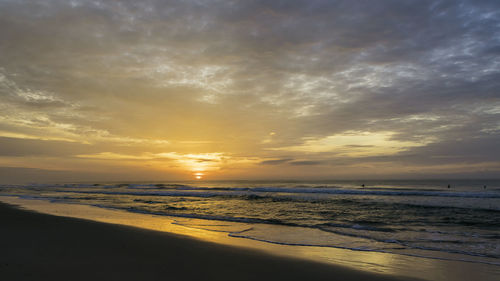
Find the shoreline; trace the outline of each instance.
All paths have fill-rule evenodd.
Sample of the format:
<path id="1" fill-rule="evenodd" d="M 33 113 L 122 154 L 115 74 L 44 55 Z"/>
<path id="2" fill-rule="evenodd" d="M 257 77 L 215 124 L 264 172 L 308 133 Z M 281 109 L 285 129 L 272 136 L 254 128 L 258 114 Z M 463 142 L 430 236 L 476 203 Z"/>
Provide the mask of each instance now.
<path id="1" fill-rule="evenodd" d="M 199 240 L 175 234 L 81 219 L 44 214 L 22 209 L 0 202 L 0 220 L 2 227 L 0 234 L 0 247 L 2 251 L 0 258 L 0 279 L 11 280 L 161 280 L 167 279 L 182 280 L 335 280 L 417 280 L 407 277 L 398 277 L 360 271 L 341 266 L 327 264 L 301 259 L 271 255 L 260 251 L 218 244 Z"/>
<path id="2" fill-rule="evenodd" d="M 0 196 L 0 204 L 4 203 L 14 207 L 21 211 L 31 212 L 37 214 L 80 220 L 93 223 L 102 223 L 106 225 L 137 229 L 141 231 L 150 231 L 203 243 L 208 243 L 222 247 L 229 247 L 239 253 L 246 252 L 257 253 L 264 256 L 271 256 L 276 259 L 299 260 L 308 263 L 320 264 L 324 266 L 349 270 L 377 276 L 398 276 L 398 280 L 464 281 L 473 280 L 496 281 L 500 275 L 500 267 L 486 264 L 448 260 L 432 259 L 387 253 L 368 251 L 356 251 L 344 249 L 325 247 L 280 245 L 230 236 L 227 229 L 216 227 L 225 227 L 216 223 L 207 228 L 213 222 L 204 220 L 194 219 L 179 220 L 178 218 L 165 216 L 153 215 L 103 208 L 82 204 L 55 202 L 39 199 L 18 198 L 17 196 Z M 29 230 L 36 233 L 44 229 L 34 229 Z M 244 224 L 236 227 L 250 227 Z M 0 222 L 0 228 L 6 228 Z M 344 279 L 348 280 L 359 280 L 357 279 Z"/>

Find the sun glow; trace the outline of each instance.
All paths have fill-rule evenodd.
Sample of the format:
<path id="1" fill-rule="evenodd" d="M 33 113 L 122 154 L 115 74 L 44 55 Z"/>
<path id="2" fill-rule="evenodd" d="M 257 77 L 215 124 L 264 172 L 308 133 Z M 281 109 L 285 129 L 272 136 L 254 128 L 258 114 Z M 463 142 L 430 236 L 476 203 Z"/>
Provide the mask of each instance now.
<path id="1" fill-rule="evenodd" d="M 204 174 L 200 172 L 198 172 L 194 174 L 195 178 L 198 180 L 202 179 L 202 178 Z"/>

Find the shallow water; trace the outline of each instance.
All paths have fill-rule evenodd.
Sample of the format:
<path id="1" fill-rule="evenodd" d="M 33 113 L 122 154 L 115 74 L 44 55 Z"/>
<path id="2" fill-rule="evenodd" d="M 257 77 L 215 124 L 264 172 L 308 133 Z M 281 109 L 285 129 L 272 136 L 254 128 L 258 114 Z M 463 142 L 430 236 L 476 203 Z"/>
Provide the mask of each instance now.
<path id="1" fill-rule="evenodd" d="M 38 184 L 18 186 L 10 185 L 0 186 L 0 195 L 7 195 L 49 200 L 53 202 L 74 203 L 127 211 L 173 217 L 177 224 L 195 229 L 223 232 L 230 236 L 273 244 L 351 249 L 357 251 L 370 251 L 422 257 L 429 259 L 443 259 L 495 265 L 500 266 L 500 181 L 490 180 L 464 181 L 386 181 L 370 182 L 342 181 L 332 182 L 176 182 L 146 183 Z"/>

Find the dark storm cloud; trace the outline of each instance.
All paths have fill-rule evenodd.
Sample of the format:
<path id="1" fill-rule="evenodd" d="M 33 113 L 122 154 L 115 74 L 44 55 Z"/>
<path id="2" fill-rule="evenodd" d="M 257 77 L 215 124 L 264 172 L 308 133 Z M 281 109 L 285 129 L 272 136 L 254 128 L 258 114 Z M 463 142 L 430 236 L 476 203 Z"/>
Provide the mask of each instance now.
<path id="1" fill-rule="evenodd" d="M 496 162 L 500 129 L 500 1 L 494 1 L 245 1 L 16 1 L 0 0 L 0 131 L 37 137 L 45 133 L 64 139 L 114 142 L 117 138 L 208 141 L 214 143 L 210 152 L 226 151 L 260 157 L 260 164 L 284 164 L 310 166 L 336 162 L 379 161 L 408 165 Z M 287 152 L 289 159 L 263 160 L 280 158 L 280 149 L 346 132 L 390 132 L 392 141 L 421 143 L 420 147 L 409 147 L 390 156 L 331 158 L 336 153 L 310 154 L 295 151 Z M 26 144 L 26 151 L 19 147 L 5 154 L 69 154 L 82 148 L 69 148 L 63 153 L 34 144 Z M 377 149 L 372 143 L 345 144 L 344 149 Z M 267 141 L 270 132 L 277 133 Z"/>

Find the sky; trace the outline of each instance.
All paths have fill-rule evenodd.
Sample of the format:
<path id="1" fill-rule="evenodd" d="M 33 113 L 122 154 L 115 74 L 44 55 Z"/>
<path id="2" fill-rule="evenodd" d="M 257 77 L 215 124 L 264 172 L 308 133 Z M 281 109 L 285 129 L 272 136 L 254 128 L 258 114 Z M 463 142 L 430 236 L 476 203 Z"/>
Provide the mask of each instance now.
<path id="1" fill-rule="evenodd" d="M 170 1 L 0 0 L 0 183 L 129 180 L 321 179 L 418 178 L 500 178 L 500 1 L 425 1 L 388 0 L 384 1 L 292 1 L 222 1 L 200 0 Z"/>

